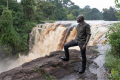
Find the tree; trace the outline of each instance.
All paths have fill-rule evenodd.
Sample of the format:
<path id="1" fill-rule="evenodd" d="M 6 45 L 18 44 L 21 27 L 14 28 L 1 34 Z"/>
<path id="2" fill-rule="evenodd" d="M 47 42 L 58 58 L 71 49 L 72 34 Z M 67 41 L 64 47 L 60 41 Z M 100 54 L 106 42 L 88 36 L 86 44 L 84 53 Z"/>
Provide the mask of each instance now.
<path id="1" fill-rule="evenodd" d="M 55 5 L 52 5 L 52 3 L 45 1 L 41 1 L 37 3 L 37 12 L 43 12 L 43 15 L 47 18 L 51 17 L 50 16 L 54 15 L 54 14 L 56 7 Z"/>
<path id="2" fill-rule="evenodd" d="M 7 10 L 8 8 L 8 0 L 7 1 Z"/>
<path id="3" fill-rule="evenodd" d="M 116 7 L 119 8 L 120 8 L 120 4 L 119 0 L 115 0 Z M 117 15 L 117 16 L 120 20 L 120 10 L 118 10 Z"/>
<path id="4" fill-rule="evenodd" d="M 9 4 L 8 9 L 16 12 L 22 11 L 22 7 L 19 2 L 18 4 L 16 1 L 12 0 L 8 0 L 9 1 L 8 6 Z M 0 15 L 2 15 L 3 9 L 7 7 L 6 4 L 7 6 L 7 0 L 1 0 L 0 1 Z"/>
<path id="5" fill-rule="evenodd" d="M 85 19 L 90 20 L 91 20 L 91 14 L 92 16 L 91 11 L 91 9 L 89 5 L 86 5 L 81 11 L 80 9 L 80 14 L 83 14 L 85 17 Z"/>
<path id="6" fill-rule="evenodd" d="M 67 14 L 65 10 L 66 9 L 61 8 L 59 10 L 58 8 L 55 12 L 55 15 L 54 16 L 56 20 L 66 20 L 67 18 Z"/>
<path id="7" fill-rule="evenodd" d="M 34 20 L 34 15 L 35 17 L 34 12 L 35 4 L 30 1 L 33 1 L 34 3 L 34 0 L 23 0 L 23 2 L 18 4 L 16 0 L 8 0 L 9 1 L 8 5 L 8 11 L 7 8 L 7 0 L 1 0 L 0 1 L 0 45 L 5 46 L 6 51 L 8 52 L 13 51 L 10 53 L 16 53 L 25 51 L 24 52 L 28 49 L 28 39 L 29 33 L 36 24 L 33 20 Z M 22 3 L 24 6 L 24 7 L 21 5 Z M 30 17 L 31 16 L 33 17 Z"/>
<path id="8" fill-rule="evenodd" d="M 70 20 L 75 20 L 75 18 L 71 12 L 68 16 L 67 14 L 67 19 Z"/>
<path id="9" fill-rule="evenodd" d="M 67 18 L 68 20 L 68 15 L 69 15 L 73 16 L 74 18 L 72 19 L 76 20 L 75 19 L 79 14 L 80 13 L 79 10 L 80 9 L 79 6 L 75 5 L 72 6 L 67 9 L 67 15 L 68 13 Z M 71 15 L 71 14 L 72 14 L 73 15 Z"/>
<path id="10" fill-rule="evenodd" d="M 58 0 L 54 0 L 54 3 L 52 3 L 56 6 L 55 15 L 54 16 L 56 20 L 63 20 L 67 19 L 66 9 L 65 11 L 64 7 L 63 9 L 62 2 Z"/>
<path id="11" fill-rule="evenodd" d="M 73 16 L 77 17 L 79 14 L 79 10 L 74 9 L 70 12 L 74 15 Z"/>
<path id="12" fill-rule="evenodd" d="M 7 10 L 4 10 L 2 14 L 1 28 L 1 38 L 0 39 L 3 45 L 4 44 L 10 45 L 15 48 L 16 51 L 20 46 L 20 42 L 21 44 L 20 39 L 20 37 L 18 33 L 17 33 L 13 27 L 13 21 L 11 11 Z"/>
<path id="13" fill-rule="evenodd" d="M 102 14 L 97 8 L 92 8 L 91 13 L 91 19 L 94 20 L 98 20 L 103 19 Z"/>
<path id="14" fill-rule="evenodd" d="M 30 20 L 28 21 L 34 20 L 34 15 L 35 17 L 34 12 L 35 1 L 33 0 L 21 0 L 21 3 L 23 7 L 23 11 L 26 17 L 26 19 Z"/>
<path id="15" fill-rule="evenodd" d="M 119 0 L 115 0 L 116 7 L 118 7 L 119 9 L 120 5 Z"/>
<path id="16" fill-rule="evenodd" d="M 61 1 L 63 2 L 63 7 L 66 8 L 67 8 L 74 5 L 74 3 L 70 0 L 65 0 Z"/>
<path id="17" fill-rule="evenodd" d="M 78 14 L 83 14 L 84 15 L 86 20 L 103 20 L 103 17 L 102 12 L 100 12 L 97 8 L 93 8 L 91 9 L 89 5 L 86 5 L 83 9 L 79 9 L 79 11 L 80 13 Z"/>
<path id="18" fill-rule="evenodd" d="M 107 8 L 103 9 L 103 19 L 106 20 L 114 21 L 118 20 L 117 15 L 116 17 L 117 10 L 114 8 L 110 7 L 109 9 L 105 9 Z"/>
<path id="19" fill-rule="evenodd" d="M 74 6 L 69 7 L 69 10 L 74 10 L 72 9 L 78 10 L 81 8 L 77 5 L 72 5 Z"/>
<path id="20" fill-rule="evenodd" d="M 90 7 L 91 6 L 87 5 L 83 8 L 86 9 L 90 9 Z"/>

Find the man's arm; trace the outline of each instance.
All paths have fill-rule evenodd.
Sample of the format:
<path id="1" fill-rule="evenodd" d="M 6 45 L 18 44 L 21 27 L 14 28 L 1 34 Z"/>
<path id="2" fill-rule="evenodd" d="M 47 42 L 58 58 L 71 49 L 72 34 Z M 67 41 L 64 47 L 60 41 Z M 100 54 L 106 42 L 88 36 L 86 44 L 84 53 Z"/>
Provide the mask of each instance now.
<path id="1" fill-rule="evenodd" d="M 86 41 L 82 48 L 84 50 L 85 49 L 88 42 L 90 38 L 91 34 L 90 25 L 87 25 L 86 30 L 87 36 Z"/>
<path id="2" fill-rule="evenodd" d="M 90 38 L 91 34 L 89 34 L 88 36 L 87 34 L 86 42 L 85 43 L 87 44 Z"/>
<path id="3" fill-rule="evenodd" d="M 88 42 L 90 38 L 91 34 L 87 35 L 87 38 L 85 43 L 82 48 L 84 50 L 85 49 Z"/>

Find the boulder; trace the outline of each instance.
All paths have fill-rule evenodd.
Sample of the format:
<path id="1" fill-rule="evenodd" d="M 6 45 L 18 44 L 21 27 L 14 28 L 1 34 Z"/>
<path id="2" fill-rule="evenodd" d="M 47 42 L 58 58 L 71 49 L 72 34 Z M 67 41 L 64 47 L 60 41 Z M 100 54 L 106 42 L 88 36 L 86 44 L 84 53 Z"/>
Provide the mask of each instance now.
<path id="1" fill-rule="evenodd" d="M 96 74 L 91 73 L 89 69 L 89 65 L 94 61 L 92 60 L 98 56 L 98 52 L 93 48 L 95 47 L 87 47 L 86 55 L 87 57 L 87 65 L 86 65 L 87 67 L 85 73 L 81 74 L 78 73 L 78 70 L 81 69 L 81 64 L 82 58 L 81 60 L 81 55 L 80 51 L 73 49 L 69 50 L 70 54 L 70 59 L 67 63 L 67 61 L 63 61 L 59 58 L 65 55 L 64 51 L 58 50 L 60 51 L 57 51 L 51 52 L 49 56 L 41 57 L 26 63 L 25 63 L 22 65 L 11 70 L 4 72 L 0 74 L 0 79 L 3 80 L 79 80 L 83 79 L 88 80 L 97 79 L 97 78 Z"/>

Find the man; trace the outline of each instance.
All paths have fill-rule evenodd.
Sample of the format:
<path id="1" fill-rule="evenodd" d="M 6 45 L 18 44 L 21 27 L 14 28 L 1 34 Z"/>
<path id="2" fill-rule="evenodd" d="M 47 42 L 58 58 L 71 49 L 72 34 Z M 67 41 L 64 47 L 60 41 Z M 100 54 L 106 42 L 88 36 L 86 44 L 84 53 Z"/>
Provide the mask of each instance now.
<path id="1" fill-rule="evenodd" d="M 79 15 L 77 18 L 77 22 L 79 23 L 76 28 L 77 32 L 77 34 L 74 40 L 72 40 L 64 45 L 65 55 L 65 57 L 61 57 L 62 60 L 65 61 L 69 61 L 69 52 L 68 48 L 74 46 L 79 46 L 81 51 L 82 61 L 82 69 L 80 70 L 79 71 L 80 74 L 85 72 L 86 66 L 86 46 L 88 42 L 91 35 L 90 29 L 90 25 L 85 22 L 84 21 L 84 16 L 83 15 Z"/>

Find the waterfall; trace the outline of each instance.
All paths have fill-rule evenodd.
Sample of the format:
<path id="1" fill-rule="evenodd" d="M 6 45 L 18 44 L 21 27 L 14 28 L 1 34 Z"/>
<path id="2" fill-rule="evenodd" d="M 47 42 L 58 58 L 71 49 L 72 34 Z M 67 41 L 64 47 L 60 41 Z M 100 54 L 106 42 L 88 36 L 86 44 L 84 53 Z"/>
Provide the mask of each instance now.
<path id="1" fill-rule="evenodd" d="M 50 24 L 44 24 L 41 29 L 40 26 L 42 25 L 34 27 L 30 34 L 29 48 L 30 50 L 28 55 L 27 56 L 23 55 L 19 55 L 19 58 L 7 69 L 11 69 L 13 68 L 21 65 L 26 62 L 28 62 L 37 58 L 42 57 L 46 55 L 47 55 L 51 54 L 49 53 L 55 51 L 60 50 L 62 49 L 66 41 L 67 36 L 66 34 L 68 31 L 69 30 L 67 26 L 66 28 L 65 26 L 61 24 L 52 23 Z M 73 37 L 75 37 L 74 33 L 73 35 L 72 33 L 70 34 L 71 36 L 74 35 Z"/>
<path id="2" fill-rule="evenodd" d="M 11 69 L 19 66 L 26 62 L 28 62 L 35 59 L 40 57 L 44 57 L 45 55 L 49 55 L 50 53 L 51 52 L 59 50 L 63 50 L 63 48 L 64 44 L 70 41 L 75 38 L 77 32 L 76 31 L 76 26 L 78 25 L 74 23 L 76 22 L 66 22 L 64 21 L 62 22 L 48 23 L 40 25 L 38 25 L 32 29 L 31 33 L 29 34 L 30 38 L 29 43 L 29 54 L 27 55 L 20 55 L 19 53 L 19 58 L 10 65 L 12 66 L 10 66 L 5 70 L 9 70 Z M 91 32 L 92 34 L 89 42 L 88 45 L 92 46 L 98 44 L 103 44 L 105 41 L 105 33 L 107 32 L 109 25 L 110 24 L 101 24 L 94 23 L 90 24 L 91 26 Z M 74 47 L 71 49 L 80 49 L 75 47 Z M 70 34 L 68 36 L 67 34 L 70 30 Z"/>

